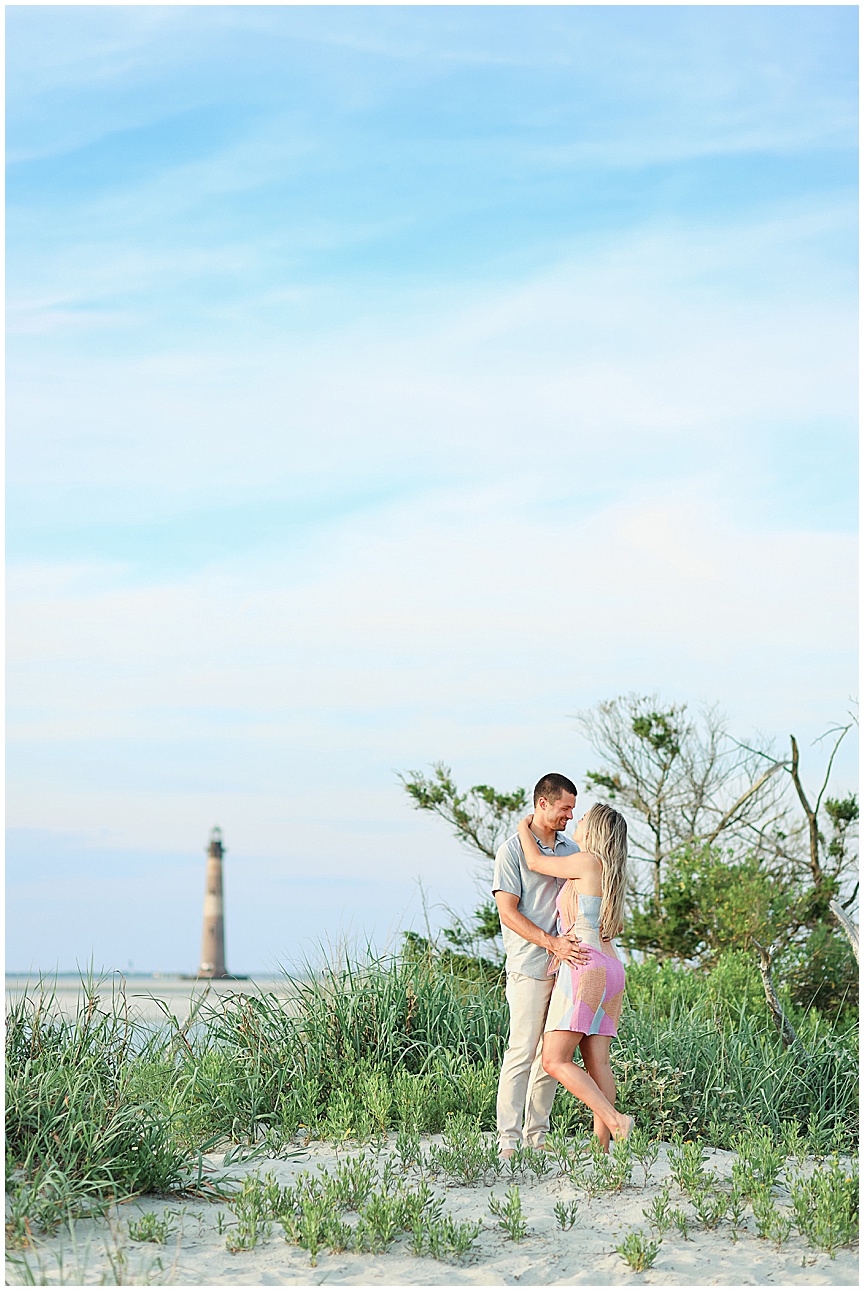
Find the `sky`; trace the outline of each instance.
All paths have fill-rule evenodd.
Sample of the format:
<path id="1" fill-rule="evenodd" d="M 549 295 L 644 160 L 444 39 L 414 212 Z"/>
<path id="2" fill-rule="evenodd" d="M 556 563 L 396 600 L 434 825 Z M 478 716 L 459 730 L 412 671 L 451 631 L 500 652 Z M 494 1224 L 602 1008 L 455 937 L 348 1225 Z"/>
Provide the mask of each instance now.
<path id="1" fill-rule="evenodd" d="M 856 10 L 853 6 L 11 7 L 7 11 L 8 750 L 7 969 L 194 971 L 198 961 L 206 838 L 215 824 L 224 832 L 228 968 L 242 973 L 296 966 L 342 944 L 397 945 L 401 930 L 477 904 L 473 861 L 440 821 L 411 809 L 397 774 L 444 760 L 460 785 L 528 786 L 553 768 L 581 782 L 597 759 L 575 729 L 573 715 L 622 693 L 656 693 L 666 702 L 719 703 L 738 738 L 799 739 L 811 784 L 825 761 L 815 737 L 845 715 L 856 689 Z M 835 790 L 856 784 L 851 744 L 836 763 Z"/>

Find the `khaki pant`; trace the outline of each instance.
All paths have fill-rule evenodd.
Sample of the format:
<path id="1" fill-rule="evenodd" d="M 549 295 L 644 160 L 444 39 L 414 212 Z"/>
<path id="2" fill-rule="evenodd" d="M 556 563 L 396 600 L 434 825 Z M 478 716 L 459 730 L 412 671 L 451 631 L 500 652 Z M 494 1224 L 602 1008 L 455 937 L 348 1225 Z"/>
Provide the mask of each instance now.
<path id="1" fill-rule="evenodd" d="M 497 1124 L 500 1150 L 515 1148 L 523 1142 L 537 1148 L 544 1142 L 549 1129 L 549 1118 L 558 1082 L 542 1070 L 541 1055 L 543 1032 L 549 1000 L 554 986 L 555 978 L 536 979 L 517 973 L 507 973 L 506 993 L 510 1014 L 510 1035 L 500 1074 L 497 1101 Z"/>

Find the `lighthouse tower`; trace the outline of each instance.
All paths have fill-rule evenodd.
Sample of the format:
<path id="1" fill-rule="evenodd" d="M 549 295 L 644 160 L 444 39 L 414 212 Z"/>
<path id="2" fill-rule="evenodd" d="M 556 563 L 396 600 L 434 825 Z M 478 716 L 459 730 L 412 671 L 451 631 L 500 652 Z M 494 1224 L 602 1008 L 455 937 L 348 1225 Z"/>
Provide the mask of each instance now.
<path id="1" fill-rule="evenodd" d="M 225 962 L 224 917 L 222 862 L 224 851 L 221 830 L 217 827 L 212 830 L 207 851 L 207 873 L 203 917 L 201 960 L 197 977 L 213 979 L 229 977 Z"/>

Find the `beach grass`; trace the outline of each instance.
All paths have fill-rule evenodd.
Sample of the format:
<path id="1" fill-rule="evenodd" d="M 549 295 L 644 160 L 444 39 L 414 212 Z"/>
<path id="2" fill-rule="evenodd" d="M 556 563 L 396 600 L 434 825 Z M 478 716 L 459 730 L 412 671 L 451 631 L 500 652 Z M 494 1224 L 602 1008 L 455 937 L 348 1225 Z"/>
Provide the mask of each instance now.
<path id="1" fill-rule="evenodd" d="M 479 1133 L 493 1131 L 498 1068 L 506 1042 L 507 1014 L 501 984 L 461 974 L 433 956 L 410 952 L 386 956 L 328 957 L 325 965 L 293 980 L 290 1004 L 281 996 L 242 991 L 204 1000 L 187 1026 L 171 1020 L 155 1030 L 138 1022 L 122 988 L 112 980 L 85 982 L 78 1016 L 66 1019 L 53 1007 L 50 984 L 37 985 L 12 1005 L 7 1022 L 7 1234 L 14 1247 L 83 1214 L 99 1213 L 116 1200 L 141 1194 L 215 1196 L 220 1186 L 202 1169 L 203 1155 L 219 1143 L 231 1161 L 231 1144 L 283 1155 L 303 1140 L 373 1141 L 395 1131 L 403 1164 L 417 1158 L 419 1137 L 450 1131 L 463 1148 L 453 1169 L 482 1172 L 488 1167 Z M 795 1017 L 800 1045 L 784 1050 L 756 990 L 739 988 L 746 965 L 735 961 L 707 974 L 643 963 L 628 975 L 628 1003 L 612 1056 L 620 1103 L 653 1140 L 697 1140 L 731 1150 L 760 1130 L 784 1145 L 784 1156 L 853 1152 L 857 1143 L 857 1032 L 811 1011 Z M 551 1121 L 560 1137 L 590 1130 L 590 1113 L 560 1090 Z M 448 1146 L 446 1135 L 438 1165 L 446 1170 Z"/>

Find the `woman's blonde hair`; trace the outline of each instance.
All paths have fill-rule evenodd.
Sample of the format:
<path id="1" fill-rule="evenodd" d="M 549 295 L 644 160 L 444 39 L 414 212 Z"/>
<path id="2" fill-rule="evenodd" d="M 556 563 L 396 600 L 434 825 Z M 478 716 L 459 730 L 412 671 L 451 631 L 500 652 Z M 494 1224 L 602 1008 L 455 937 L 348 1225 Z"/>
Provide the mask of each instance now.
<path id="1" fill-rule="evenodd" d="M 585 850 L 598 857 L 602 867 L 602 896 L 599 920 L 601 938 L 610 939 L 620 934 L 623 927 L 624 902 L 627 871 L 627 828 L 625 820 L 619 812 L 606 804 L 598 803 L 591 807 L 585 818 Z"/>

